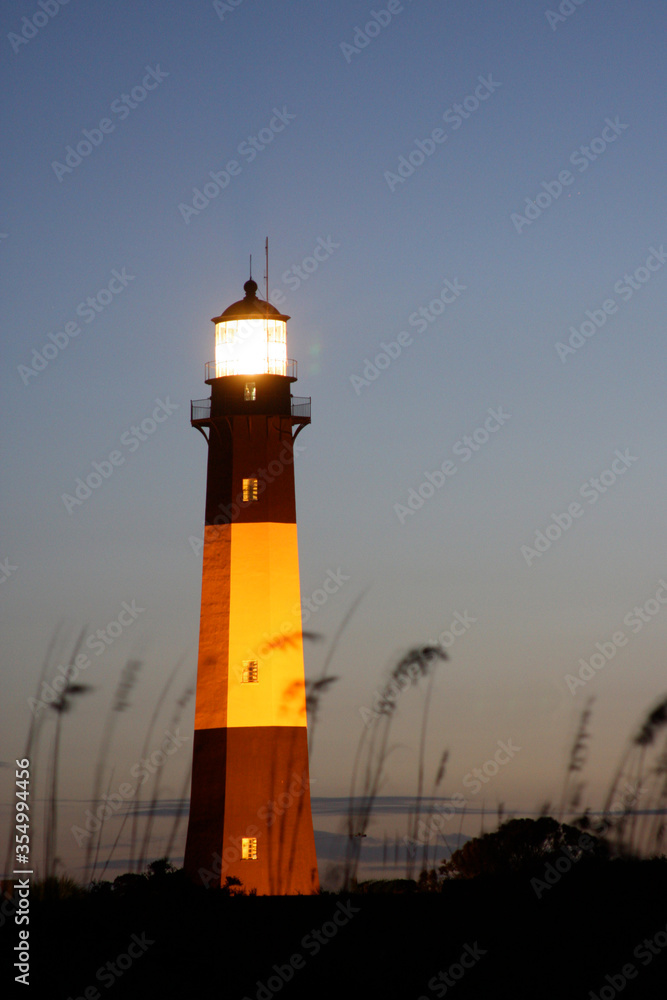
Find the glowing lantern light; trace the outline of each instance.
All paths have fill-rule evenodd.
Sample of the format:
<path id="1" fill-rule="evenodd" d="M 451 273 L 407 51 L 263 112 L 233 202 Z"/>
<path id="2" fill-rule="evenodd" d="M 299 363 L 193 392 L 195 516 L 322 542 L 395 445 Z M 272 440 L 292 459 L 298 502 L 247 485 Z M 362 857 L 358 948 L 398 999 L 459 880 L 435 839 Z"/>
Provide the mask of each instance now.
<path id="1" fill-rule="evenodd" d="M 217 378 L 232 375 L 270 374 L 291 375 L 290 364 L 287 359 L 286 322 L 289 317 L 281 314 L 269 303 L 256 298 L 257 285 L 251 278 L 244 286 L 245 298 L 227 309 L 220 317 L 215 318 L 215 363 L 209 364 L 207 373 L 209 378 Z"/>

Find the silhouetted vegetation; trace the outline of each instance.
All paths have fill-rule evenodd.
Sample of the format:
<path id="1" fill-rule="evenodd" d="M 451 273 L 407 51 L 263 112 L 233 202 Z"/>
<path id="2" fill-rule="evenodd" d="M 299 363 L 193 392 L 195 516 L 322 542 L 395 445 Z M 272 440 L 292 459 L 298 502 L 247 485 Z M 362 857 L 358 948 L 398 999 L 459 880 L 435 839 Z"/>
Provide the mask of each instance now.
<path id="1" fill-rule="evenodd" d="M 445 878 L 466 878 L 511 873 L 534 869 L 536 865 L 548 863 L 565 853 L 574 862 L 586 857 L 607 861 L 611 855 L 610 845 L 602 838 L 588 837 L 586 850 L 581 845 L 582 831 L 576 827 L 559 823 L 551 817 L 541 817 L 536 820 L 527 818 L 511 819 L 502 824 L 497 831 L 485 834 L 471 839 L 440 866 L 439 871 Z"/>
<path id="2" fill-rule="evenodd" d="M 443 750 L 427 790 L 426 738 L 430 697 L 437 666 L 447 658 L 439 647 L 416 647 L 398 661 L 360 735 L 352 777 L 346 829 L 348 841 L 343 893 L 324 892 L 309 898 L 253 897 L 235 877 L 212 889 L 194 886 L 170 860 L 186 798 L 187 772 L 180 806 L 173 816 L 166 854 L 146 864 L 161 799 L 161 778 L 154 778 L 147 801 L 129 800 L 115 842 L 131 820 L 132 870 L 104 879 L 115 844 L 96 879 L 103 827 L 86 847 L 85 886 L 57 870 L 59 763 L 64 717 L 89 688 L 72 680 L 69 670 L 54 704 L 31 718 L 26 754 L 35 761 L 43 722 L 53 723 L 50 772 L 41 780 L 46 789 L 47 846 L 42 878 L 32 884 L 31 943 L 40 962 L 33 965 L 33 996 L 81 996 L 133 941 L 143 941 L 141 953 L 116 989 L 122 997 L 236 995 L 255 999 L 294 953 L 304 957 L 304 966 L 285 984 L 285 996 L 311 996 L 325 988 L 331 996 L 433 997 L 441 975 L 460 968 L 461 954 L 481 956 L 455 989 L 458 1000 L 490 995 L 562 1000 L 584 983 L 599 989 L 645 939 L 654 944 L 665 927 L 664 900 L 667 889 L 667 860 L 661 858 L 667 800 L 667 745 L 659 743 L 667 727 L 667 698 L 648 710 L 623 750 L 601 809 L 582 809 L 593 700 L 583 708 L 568 758 L 558 807 L 534 819 L 506 816 L 498 804 L 495 830 L 480 835 L 459 843 L 467 806 L 453 809 L 459 821 L 451 852 L 441 824 L 433 822 L 445 794 L 449 750 Z M 362 848 L 392 752 L 392 729 L 404 690 L 424 688 L 414 796 L 404 836 L 384 837 L 383 860 L 393 872 L 407 844 L 406 878 L 358 879 Z M 119 713 L 126 710 L 139 673 L 139 661 L 126 663 L 102 728 L 93 779 L 93 809 L 113 771 L 113 738 Z M 665 957 L 656 951 L 631 997 L 662 996 Z M 165 683 L 144 732 L 142 756 L 147 753 L 177 667 Z M 323 697 L 336 678 L 328 673 L 332 657 L 309 690 L 309 709 L 321 710 Z M 175 727 L 193 691 L 188 686 L 173 704 L 169 721 Z M 385 956 L 392 941 L 397 949 L 392 961 L 370 962 L 369 956 Z M 334 913 L 349 913 L 350 930 L 333 922 Z M 509 974 L 508 955 L 518 956 Z"/>
<path id="3" fill-rule="evenodd" d="M 416 799 L 411 825 L 415 830 L 419 821 L 423 797 L 425 743 L 430 695 L 436 664 L 447 659 L 446 653 L 439 646 L 426 646 L 410 650 L 393 669 L 381 692 L 375 707 L 367 713 L 355 755 L 351 779 L 347 823 L 348 840 L 344 869 L 343 889 L 347 889 L 356 881 L 362 840 L 366 836 L 372 812 L 384 776 L 387 761 L 394 748 L 388 743 L 398 704 L 399 695 L 425 678 L 429 678 L 425 696 L 421 730 Z"/>

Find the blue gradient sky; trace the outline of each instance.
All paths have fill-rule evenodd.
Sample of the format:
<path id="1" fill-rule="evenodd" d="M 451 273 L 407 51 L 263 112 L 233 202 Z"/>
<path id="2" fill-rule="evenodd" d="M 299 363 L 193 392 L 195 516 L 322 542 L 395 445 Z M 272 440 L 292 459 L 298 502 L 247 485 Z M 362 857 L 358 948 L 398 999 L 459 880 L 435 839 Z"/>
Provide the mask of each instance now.
<path id="1" fill-rule="evenodd" d="M 595 696 L 587 798 L 596 805 L 627 735 L 663 688 L 667 604 L 636 628 L 625 617 L 654 598 L 665 576 L 664 325 L 667 266 L 651 253 L 666 241 L 664 4 L 659 0 L 589 0 L 552 27 L 545 3 L 416 0 L 396 5 L 390 22 L 357 53 L 345 47 L 384 4 L 245 1 L 227 12 L 207 2 L 68 3 L 23 45 L 9 39 L 41 8 L 24 0 L 3 11 L 6 164 L 3 215 L 3 517 L 0 556 L 11 569 L 1 586 L 3 629 L 2 760 L 21 755 L 32 692 L 48 640 L 60 621 L 91 633 L 117 619 L 124 601 L 145 609 L 85 674 L 95 689 L 68 719 L 64 741 L 65 793 L 80 799 L 89 787 L 103 713 L 126 657 L 141 654 L 147 663 L 116 746 L 119 772 L 138 758 L 144 722 L 170 669 L 184 657 L 175 688 L 185 688 L 196 666 L 201 564 L 190 542 L 203 532 L 206 445 L 189 426 L 189 399 L 205 396 L 204 363 L 213 357 L 213 317 L 241 296 L 250 254 L 262 289 L 264 238 L 270 236 L 270 287 L 289 316 L 288 353 L 300 363 L 295 393 L 313 396 L 313 424 L 302 433 L 296 477 L 303 596 L 316 592 L 331 569 L 350 578 L 306 624 L 324 638 L 307 646 L 307 674 L 317 677 L 336 629 L 357 596 L 366 593 L 338 647 L 330 670 L 340 678 L 323 703 L 311 768 L 316 796 L 345 795 L 364 708 L 405 649 L 437 638 L 460 614 L 477 619 L 450 648 L 451 661 L 440 668 L 430 710 L 429 753 L 434 769 L 442 747 L 451 747 L 446 792 L 459 791 L 465 774 L 493 756 L 498 740 L 513 739 L 522 749 L 482 794 L 487 805 L 532 809 L 559 792 L 569 742 L 587 696 Z M 414 790 L 422 692 L 404 696 L 385 795 Z M 621 629 L 627 641 L 586 685 L 571 691 L 564 679 Z M 115 450 L 123 460 L 97 490 L 68 513 L 62 497 Z M 582 514 L 530 566 L 521 549 L 577 501 Z M 232 159 L 241 169 L 197 215 L 178 209 Z M 52 167 L 105 118 L 114 126 L 71 173 Z M 81 331 L 36 375 L 21 370 L 69 322 Z M 594 503 L 579 494 L 585 483 L 611 467 L 618 450 L 633 457 Z M 109 286 L 114 270 L 133 277 L 90 322 L 78 305 Z M 398 508 L 448 459 L 456 469 L 412 514 Z M 466 461 L 464 441 L 499 407 L 510 417 Z M 134 448 L 127 433 L 167 399 L 178 407 Z M 242 144 L 275 121 L 276 109 L 293 118 L 252 160 Z M 563 360 L 556 348 L 587 320 L 587 310 L 605 323 Z M 405 330 L 400 355 L 364 386 L 364 367 Z M 166 75 L 135 108 L 117 104 L 157 66 Z M 459 290 L 440 315 L 418 322 L 449 280 Z M 455 110 L 481 83 L 492 79 L 493 91 L 463 118 Z M 322 240 L 331 251 L 303 281 L 293 276 Z M 437 129 L 447 133 L 422 163 L 413 151 Z M 540 191 L 542 210 L 530 224 L 512 221 Z M 551 200 L 542 187 L 569 169 L 569 183 Z M 178 794 L 187 753 L 164 790 Z M 403 161 L 404 183 L 391 179 Z"/>

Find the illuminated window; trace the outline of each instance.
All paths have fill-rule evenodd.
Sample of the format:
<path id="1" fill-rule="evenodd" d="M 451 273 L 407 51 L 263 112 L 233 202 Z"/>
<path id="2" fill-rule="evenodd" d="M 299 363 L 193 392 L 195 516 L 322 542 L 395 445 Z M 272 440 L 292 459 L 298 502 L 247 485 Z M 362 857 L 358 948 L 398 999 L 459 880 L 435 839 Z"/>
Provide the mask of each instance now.
<path id="1" fill-rule="evenodd" d="M 243 502 L 250 502 L 258 500 L 258 482 L 257 478 L 243 478 L 243 491 L 242 496 Z"/>
<path id="2" fill-rule="evenodd" d="M 252 382 L 245 383 L 244 398 L 247 401 L 252 401 L 256 400 L 256 383 Z"/>
<path id="3" fill-rule="evenodd" d="M 258 660 L 247 660 L 243 662 L 243 666 L 242 683 L 258 683 Z"/>
<path id="4" fill-rule="evenodd" d="M 257 860 L 257 838 L 252 837 L 250 838 L 242 838 L 242 860 Z"/>

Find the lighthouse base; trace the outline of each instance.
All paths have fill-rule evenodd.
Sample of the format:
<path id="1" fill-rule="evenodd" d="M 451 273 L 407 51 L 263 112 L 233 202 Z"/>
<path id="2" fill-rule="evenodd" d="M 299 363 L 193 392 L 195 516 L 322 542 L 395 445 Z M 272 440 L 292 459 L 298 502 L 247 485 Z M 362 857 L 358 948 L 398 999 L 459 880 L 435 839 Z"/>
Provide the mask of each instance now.
<path id="1" fill-rule="evenodd" d="M 307 734 L 306 727 L 263 726 L 205 729 L 195 731 L 193 754 L 193 779 L 184 868 L 193 881 L 206 886 L 224 885 L 228 876 L 240 879 L 244 891 L 266 895 L 311 894 L 319 889 L 310 800 Z"/>

